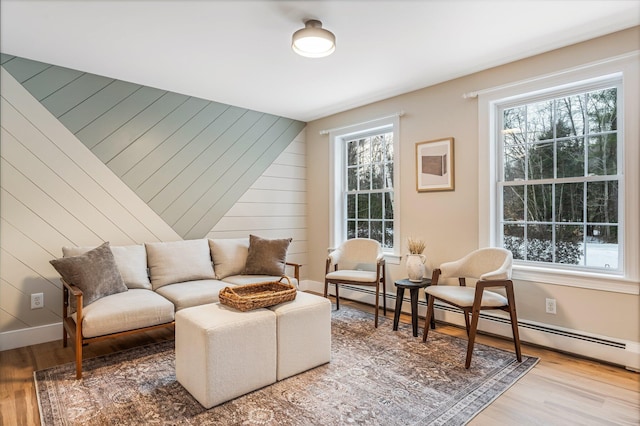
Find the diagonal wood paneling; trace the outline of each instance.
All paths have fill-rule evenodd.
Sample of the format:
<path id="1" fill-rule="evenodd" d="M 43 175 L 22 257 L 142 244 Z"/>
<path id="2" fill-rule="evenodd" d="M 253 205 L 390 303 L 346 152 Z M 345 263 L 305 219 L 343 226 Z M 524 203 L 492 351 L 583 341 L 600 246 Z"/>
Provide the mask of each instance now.
<path id="1" fill-rule="evenodd" d="M 58 275 L 50 264 L 50 260 L 61 255 L 61 247 L 65 245 L 97 245 L 106 240 L 115 245 L 174 240 L 181 238 L 144 203 L 20 84 L 2 67 L 0 73 L 0 218 L 0 350 L 15 347 L 29 331 L 40 336 L 49 331 L 53 334 L 43 337 L 46 341 L 60 338 L 60 327 L 47 327 L 60 322 L 62 293 Z M 30 297 L 31 293 L 44 293 L 44 309 L 30 310 Z"/>
<path id="2" fill-rule="evenodd" d="M 209 217 L 221 218 L 228 209 L 232 207 L 239 198 L 272 163 L 278 156 L 300 132 L 303 126 L 288 121 L 284 119 L 280 119 L 272 126 L 242 155 L 235 162 L 229 161 L 232 165 L 211 184 L 198 202 L 191 207 L 174 227 L 178 233 L 182 232 L 191 237 L 203 232 L 206 234 L 212 228 L 209 224 Z"/>
<path id="3" fill-rule="evenodd" d="M 3 64 L 14 58 L 15 58 L 15 56 L 2 53 L 0 53 L 0 64 Z"/>
<path id="4" fill-rule="evenodd" d="M 138 113 L 127 107 L 120 111 L 111 109 L 100 116 L 117 115 L 127 122 L 118 127 L 95 119 L 79 127 L 96 129 L 91 150 L 64 126 L 60 118 L 81 103 L 88 93 L 96 93 L 113 84 L 114 80 L 21 60 L 12 65 L 29 76 L 20 83 L 2 67 L 0 110 L 0 350 L 59 339 L 60 303 L 61 291 L 58 276 L 49 263 L 50 258 L 60 256 L 60 247 L 66 245 L 95 245 L 107 240 L 115 245 L 180 239 L 179 235 L 126 184 L 126 177 L 139 179 L 137 186 L 150 179 L 149 168 L 161 162 L 164 187 L 178 178 L 171 178 L 173 168 L 183 165 L 181 179 L 199 171 L 198 179 L 189 184 L 183 199 L 198 197 L 188 210 L 168 210 L 184 220 L 186 234 L 194 226 L 203 226 L 195 232 L 210 237 L 246 237 L 250 233 L 271 237 L 294 237 L 289 259 L 306 264 L 306 186 L 304 130 L 293 136 L 298 123 L 290 120 L 181 95 L 142 87 L 136 88 L 120 102 L 147 103 L 147 107 Z M 29 309 L 30 293 L 44 293 L 45 310 Z M 207 213 L 225 214 L 208 230 Z M 259 168 L 256 159 L 269 165 L 261 176 L 253 177 Z M 274 149 L 279 142 L 287 149 L 273 162 L 271 157 L 282 148 Z M 220 191 L 221 197 L 208 198 L 207 191 Z M 14 57 L 2 54 L 0 60 L 7 65 Z M 243 172 L 237 162 L 250 164 L 251 170 Z M 186 134 L 190 143 L 179 144 Z M 45 74 L 51 77 L 51 86 L 46 84 Z M 229 202 L 238 196 L 240 190 L 241 202 Z M 222 120 L 232 124 L 218 128 Z M 234 193 L 232 198 L 225 197 L 224 191 Z M 242 190 L 251 181 L 251 189 Z M 76 114 L 76 118 L 90 115 Z"/>
<path id="5" fill-rule="evenodd" d="M 246 238 L 250 233 L 267 238 L 294 238 L 287 253 L 287 260 L 307 265 L 307 200 L 306 153 L 305 134 L 303 130 L 294 140 L 260 177 L 255 180 L 251 187 L 228 211 L 209 233 L 208 238 Z M 303 275 L 307 268 L 302 268 Z"/>
<path id="6" fill-rule="evenodd" d="M 203 238 L 251 185 L 271 164 L 304 128 L 306 123 L 161 90 L 7 55 L 2 55 L 3 67 L 10 73 L 66 127 L 183 238 Z"/>

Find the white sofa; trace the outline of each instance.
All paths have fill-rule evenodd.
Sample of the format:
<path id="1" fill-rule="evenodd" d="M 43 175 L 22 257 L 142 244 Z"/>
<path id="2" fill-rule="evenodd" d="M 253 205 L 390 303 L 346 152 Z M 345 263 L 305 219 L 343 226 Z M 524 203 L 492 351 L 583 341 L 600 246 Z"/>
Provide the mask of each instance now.
<path id="1" fill-rule="evenodd" d="M 175 313 L 185 308 L 219 302 L 218 292 L 225 287 L 280 279 L 282 274 L 288 275 L 294 285 L 298 286 L 300 265 L 286 261 L 287 240 L 266 240 L 253 236 L 249 238 L 237 239 L 207 239 L 149 243 L 127 246 L 110 246 L 106 243 L 98 247 L 63 247 L 63 258 L 50 261 L 62 276 L 63 290 L 63 345 L 67 345 L 68 335 L 74 342 L 77 379 L 82 377 L 82 345 L 95 341 L 158 328 L 174 326 Z M 97 289 L 91 286 L 100 286 L 101 273 L 109 267 L 109 261 L 114 262 L 123 284 L 118 284 L 119 278 L 107 275 L 106 281 L 116 281 L 115 288 Z M 270 274 L 259 274 L 261 268 L 265 268 L 267 272 L 285 272 Z M 82 269 L 87 264 L 98 265 L 95 269 Z M 275 247 L 277 253 L 271 259 L 269 250 Z M 281 258 L 283 247 L 285 259 Z"/>

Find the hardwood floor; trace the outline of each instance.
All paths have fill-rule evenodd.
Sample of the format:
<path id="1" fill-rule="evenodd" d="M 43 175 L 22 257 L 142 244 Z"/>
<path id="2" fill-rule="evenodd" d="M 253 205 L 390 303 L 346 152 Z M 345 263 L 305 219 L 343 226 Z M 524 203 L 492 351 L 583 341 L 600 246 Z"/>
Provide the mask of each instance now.
<path id="1" fill-rule="evenodd" d="M 538 356 L 541 360 L 532 370 L 471 421 L 471 425 L 640 425 L 640 375 L 621 368 L 570 356 L 541 348 L 523 344 L 523 355 Z M 0 352 L 0 425 L 40 425 L 38 406 L 33 379 L 33 371 L 73 361 L 74 353 L 72 347 L 62 348 L 62 340 Z M 174 338 L 173 333 L 165 329 L 91 344 L 84 348 L 87 357 L 102 355 L 132 347 Z M 511 341 L 483 335 L 479 335 L 478 342 L 512 351 Z M 465 338 L 465 330 L 453 326 L 438 324 L 438 332 Z M 341 304 L 372 312 L 374 307 L 341 300 Z M 400 321 L 410 323 L 410 316 L 403 314 Z M 388 310 L 387 317 L 392 318 L 394 313 Z"/>

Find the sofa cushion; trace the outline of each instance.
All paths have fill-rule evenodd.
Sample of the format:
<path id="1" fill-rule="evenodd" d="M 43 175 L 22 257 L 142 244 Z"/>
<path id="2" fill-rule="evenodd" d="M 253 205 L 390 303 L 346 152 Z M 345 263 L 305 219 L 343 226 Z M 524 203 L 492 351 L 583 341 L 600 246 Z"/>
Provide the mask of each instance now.
<path id="1" fill-rule="evenodd" d="M 152 287 L 156 290 L 165 285 L 187 281 L 203 279 L 214 279 L 215 275 L 211 260 L 210 250 L 206 239 L 163 242 L 145 243 Z"/>
<path id="2" fill-rule="evenodd" d="M 171 302 L 150 290 L 144 289 L 132 289 L 127 292 L 116 294 L 100 299 L 83 309 L 83 336 L 87 338 L 99 336 L 167 323 L 174 321 L 174 307 Z M 72 317 L 76 321 L 76 313 Z"/>
<path id="3" fill-rule="evenodd" d="M 259 275 L 234 275 L 226 277 L 222 280 L 226 283 L 237 285 L 242 285 L 258 283 L 264 282 L 279 281 L 283 277 L 279 276 Z M 299 284 L 297 280 L 293 277 L 289 277 L 291 283 L 297 288 Z M 286 283 L 286 280 L 281 281 Z"/>
<path id="4" fill-rule="evenodd" d="M 106 296 L 127 291 L 127 288 L 119 272 L 108 241 L 105 243 L 81 255 L 51 260 L 50 262 L 67 283 L 77 286 L 83 293 L 83 307 Z M 76 298 L 71 297 L 71 308 L 76 309 L 75 302 Z"/>
<path id="5" fill-rule="evenodd" d="M 254 235 L 250 235 L 250 241 L 246 263 L 244 271 L 244 275 L 283 275 L 285 270 L 286 257 L 288 248 L 292 240 L 291 238 L 283 239 L 265 239 Z"/>
<path id="6" fill-rule="evenodd" d="M 216 277 L 219 281 L 229 276 L 241 274 L 244 270 L 249 248 L 249 238 L 240 238 L 238 239 L 209 239 L 209 243 L 211 254 L 213 260 Z"/>
<path id="7" fill-rule="evenodd" d="M 176 312 L 182 309 L 194 306 L 219 302 L 219 291 L 230 284 L 215 280 L 196 280 L 166 285 L 158 289 L 157 293 L 164 297 L 173 303 Z"/>
<path id="8" fill-rule="evenodd" d="M 147 257 L 144 245 L 139 245 L 117 246 L 110 246 L 112 252 L 117 266 L 126 286 L 130 289 L 139 288 L 151 289 L 151 284 L 148 276 L 147 267 Z M 77 256 L 93 249 L 93 247 L 62 247 L 63 257 Z"/>

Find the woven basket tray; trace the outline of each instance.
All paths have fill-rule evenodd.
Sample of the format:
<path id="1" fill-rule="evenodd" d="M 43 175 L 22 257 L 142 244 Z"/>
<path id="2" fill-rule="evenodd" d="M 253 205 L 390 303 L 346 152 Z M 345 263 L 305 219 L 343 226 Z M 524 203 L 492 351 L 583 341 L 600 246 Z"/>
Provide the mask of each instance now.
<path id="1" fill-rule="evenodd" d="M 287 276 L 284 276 L 278 281 L 263 282 L 234 287 L 235 288 L 227 287 L 220 291 L 219 296 L 220 303 L 232 307 L 241 311 L 246 311 L 259 308 L 266 307 L 289 301 L 294 300 L 297 292 L 295 287 Z M 285 278 L 287 282 L 282 282 Z"/>

